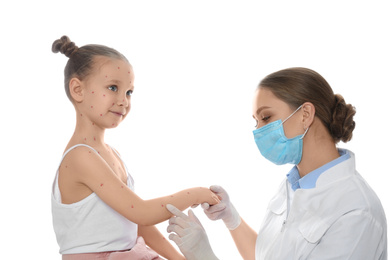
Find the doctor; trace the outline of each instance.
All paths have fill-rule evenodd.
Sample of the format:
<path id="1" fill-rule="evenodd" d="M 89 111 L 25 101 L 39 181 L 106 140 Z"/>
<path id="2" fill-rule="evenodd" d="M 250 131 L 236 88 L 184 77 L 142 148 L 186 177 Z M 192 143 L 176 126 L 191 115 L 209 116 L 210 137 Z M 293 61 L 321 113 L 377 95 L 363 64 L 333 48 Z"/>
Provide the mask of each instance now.
<path id="1" fill-rule="evenodd" d="M 352 120 L 356 110 L 350 104 L 346 104 L 342 96 L 334 94 L 331 88 L 324 78 L 313 70 L 302 68 L 290 68 L 270 74 L 261 81 L 255 93 L 253 112 L 253 116 L 257 123 L 257 129 L 253 131 L 255 141 L 260 152 L 266 158 L 277 165 L 290 164 L 294 165 L 281 184 L 276 194 L 269 204 L 263 224 L 258 234 L 245 223 L 232 204 L 226 191 L 217 185 L 210 188 L 222 198 L 221 203 L 212 206 L 202 205 L 207 216 L 213 220 L 222 219 L 229 230 L 243 259 L 313 259 L 317 260 L 328 259 L 359 259 L 364 260 L 387 259 L 387 230 L 385 214 L 379 199 L 355 168 L 355 155 L 350 151 L 336 148 L 338 141 L 349 142 L 356 123 Z M 218 259 L 213 253 L 204 230 L 191 210 L 188 216 L 172 206 L 166 206 L 175 216 L 169 220 L 168 232 L 173 232 L 169 237 L 178 245 L 184 255 L 190 260 Z"/>

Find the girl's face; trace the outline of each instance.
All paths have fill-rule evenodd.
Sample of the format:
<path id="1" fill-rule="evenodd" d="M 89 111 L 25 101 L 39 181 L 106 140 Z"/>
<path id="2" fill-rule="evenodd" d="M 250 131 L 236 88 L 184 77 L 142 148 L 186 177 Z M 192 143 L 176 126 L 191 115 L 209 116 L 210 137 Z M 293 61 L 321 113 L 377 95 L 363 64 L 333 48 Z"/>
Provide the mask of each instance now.
<path id="1" fill-rule="evenodd" d="M 98 57 L 95 62 L 93 73 L 86 78 L 83 82 L 85 89 L 85 93 L 83 101 L 80 105 L 80 109 L 81 113 L 84 113 L 84 118 L 88 117 L 92 125 L 100 126 L 103 128 L 112 128 L 117 126 L 126 117 L 130 110 L 131 106 L 130 102 L 132 94 L 134 90 L 134 74 L 131 65 L 126 61 L 118 59 L 113 59 L 105 57 Z"/>
<path id="2" fill-rule="evenodd" d="M 276 97 L 269 89 L 260 87 L 256 90 L 253 105 L 253 116 L 256 121 L 256 129 L 257 129 L 277 120 L 284 120 L 290 115 L 294 112 L 287 103 Z M 287 138 L 292 138 L 298 135 L 302 134 L 302 110 L 299 110 L 289 119 L 283 124 L 284 131 Z"/>

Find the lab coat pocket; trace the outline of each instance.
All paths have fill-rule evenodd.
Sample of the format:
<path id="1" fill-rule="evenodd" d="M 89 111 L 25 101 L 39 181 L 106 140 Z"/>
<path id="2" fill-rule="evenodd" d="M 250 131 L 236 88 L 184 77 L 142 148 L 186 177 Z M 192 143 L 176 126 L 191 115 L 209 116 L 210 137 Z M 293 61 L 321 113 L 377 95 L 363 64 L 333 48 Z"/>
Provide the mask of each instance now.
<path id="1" fill-rule="evenodd" d="M 326 221 L 322 218 L 310 212 L 306 212 L 303 217 L 299 226 L 299 230 L 301 234 L 307 242 L 313 244 L 317 244 L 324 235 L 331 225 Z"/>

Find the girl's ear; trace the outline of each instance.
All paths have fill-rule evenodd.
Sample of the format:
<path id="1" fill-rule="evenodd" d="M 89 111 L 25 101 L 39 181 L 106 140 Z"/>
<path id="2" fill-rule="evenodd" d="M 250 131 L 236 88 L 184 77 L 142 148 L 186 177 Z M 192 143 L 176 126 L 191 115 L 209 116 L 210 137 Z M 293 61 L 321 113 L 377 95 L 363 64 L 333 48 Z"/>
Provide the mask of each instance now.
<path id="1" fill-rule="evenodd" d="M 84 97 L 84 87 L 81 81 L 77 78 L 72 78 L 69 83 L 69 88 L 70 94 L 72 97 L 74 101 L 79 103 L 83 101 Z"/>
<path id="2" fill-rule="evenodd" d="M 303 115 L 302 121 L 303 123 L 304 129 L 306 129 L 309 127 L 310 127 L 314 120 L 315 116 L 315 109 L 314 105 L 310 102 L 306 102 L 302 105 Z"/>

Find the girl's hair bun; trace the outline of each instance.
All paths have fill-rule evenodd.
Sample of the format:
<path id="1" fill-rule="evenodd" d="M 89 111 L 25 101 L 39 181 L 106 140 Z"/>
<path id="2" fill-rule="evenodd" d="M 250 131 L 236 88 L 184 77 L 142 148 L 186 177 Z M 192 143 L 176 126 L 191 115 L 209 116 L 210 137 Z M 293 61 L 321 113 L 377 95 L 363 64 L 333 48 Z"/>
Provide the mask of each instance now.
<path id="1" fill-rule="evenodd" d="M 52 45 L 52 52 L 56 53 L 60 52 L 69 58 L 71 55 L 75 53 L 78 49 L 74 42 L 70 41 L 69 37 L 66 36 L 62 36 L 61 38 L 54 41 Z"/>
<path id="2" fill-rule="evenodd" d="M 347 142 L 352 139 L 352 133 L 355 127 L 355 122 L 353 118 L 356 112 L 355 108 L 351 104 L 347 104 L 342 96 L 336 93 L 335 98 L 335 105 L 333 109 L 333 113 L 332 120 L 330 124 L 330 131 L 336 143 L 340 141 Z"/>

